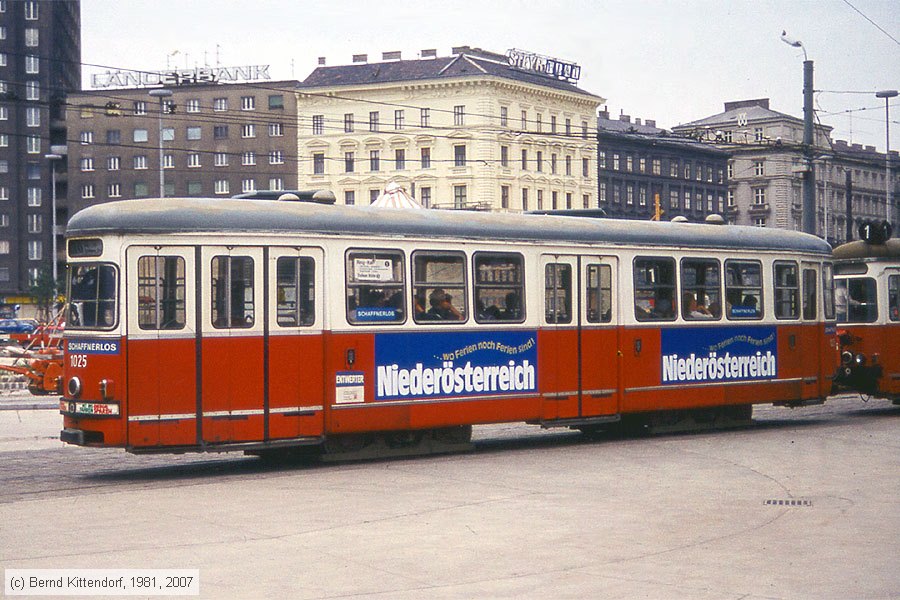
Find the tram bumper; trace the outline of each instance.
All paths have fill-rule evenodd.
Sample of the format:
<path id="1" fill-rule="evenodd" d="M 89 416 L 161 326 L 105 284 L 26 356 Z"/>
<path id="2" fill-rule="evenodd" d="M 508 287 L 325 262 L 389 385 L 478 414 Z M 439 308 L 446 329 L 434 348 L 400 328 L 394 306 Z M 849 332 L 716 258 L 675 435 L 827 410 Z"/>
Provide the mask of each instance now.
<path id="1" fill-rule="evenodd" d="M 69 428 L 65 428 L 60 431 L 60 441 L 74 445 L 85 446 L 102 444 L 104 440 L 104 436 L 102 432 L 96 431 L 87 431 L 79 429 Z"/>

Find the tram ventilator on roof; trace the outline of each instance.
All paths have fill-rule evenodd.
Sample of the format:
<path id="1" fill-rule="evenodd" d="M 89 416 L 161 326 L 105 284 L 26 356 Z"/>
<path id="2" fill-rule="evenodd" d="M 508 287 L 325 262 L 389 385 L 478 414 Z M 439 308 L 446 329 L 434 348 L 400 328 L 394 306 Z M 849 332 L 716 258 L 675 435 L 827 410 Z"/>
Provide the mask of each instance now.
<path id="1" fill-rule="evenodd" d="M 396 208 L 421 209 L 424 207 L 401 186 L 395 182 L 389 182 L 383 191 L 372 204 L 372 206 L 382 208 Z"/>

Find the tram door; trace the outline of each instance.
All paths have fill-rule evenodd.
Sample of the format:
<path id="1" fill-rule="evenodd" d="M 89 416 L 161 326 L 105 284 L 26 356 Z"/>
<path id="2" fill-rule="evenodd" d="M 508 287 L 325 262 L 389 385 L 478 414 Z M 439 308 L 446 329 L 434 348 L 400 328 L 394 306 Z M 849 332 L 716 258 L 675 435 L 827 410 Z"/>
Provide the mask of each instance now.
<path id="1" fill-rule="evenodd" d="M 201 250 L 200 267 L 201 302 L 200 311 L 200 367 L 202 422 L 202 441 L 209 443 L 264 440 L 265 431 L 264 388 L 264 335 L 266 315 L 264 300 L 264 264 L 262 247 L 203 246 Z"/>
<path id="2" fill-rule="evenodd" d="M 268 314 L 266 367 L 268 387 L 266 399 L 267 422 L 266 439 L 272 439 L 315 436 L 322 436 L 324 429 L 324 409 L 323 405 L 324 385 L 324 349 L 323 330 L 324 320 L 323 251 L 318 248 L 272 248 L 267 250 L 267 280 Z"/>
<path id="3" fill-rule="evenodd" d="M 197 366 L 196 287 L 194 248 L 169 246 L 133 246 L 126 251 L 126 307 L 125 314 L 127 334 L 127 390 L 128 444 L 133 447 L 164 445 L 187 446 L 197 444 L 197 427 L 196 370 Z"/>
<path id="4" fill-rule="evenodd" d="M 566 419 L 616 414 L 618 409 L 617 386 L 618 378 L 618 329 L 614 323 L 613 286 L 616 265 L 614 259 L 596 256 L 544 255 L 542 261 L 544 286 L 543 321 L 540 343 L 541 352 L 540 381 L 544 406 L 543 419 Z"/>

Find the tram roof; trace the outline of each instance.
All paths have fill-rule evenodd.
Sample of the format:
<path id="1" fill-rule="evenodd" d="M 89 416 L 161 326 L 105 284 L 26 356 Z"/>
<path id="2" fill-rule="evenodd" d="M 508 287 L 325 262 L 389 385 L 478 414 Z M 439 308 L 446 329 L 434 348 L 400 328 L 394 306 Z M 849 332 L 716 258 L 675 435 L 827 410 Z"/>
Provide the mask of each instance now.
<path id="1" fill-rule="evenodd" d="M 67 226 L 67 238 L 111 234 L 240 233 L 303 233 L 329 235 L 364 234 L 393 237 L 452 238 L 532 242 L 605 243 L 649 247 L 725 248 L 830 254 L 830 245 L 812 235 L 772 228 L 608 219 L 543 215 L 439 210 L 392 209 L 371 207 L 323 206 L 311 203 L 279 201 L 193 198 L 159 198 L 118 201 L 92 206 L 74 214 Z"/>
<path id="2" fill-rule="evenodd" d="M 876 260 L 896 260 L 900 259 L 900 239 L 888 239 L 884 244 L 871 244 L 861 240 L 846 243 L 839 246 L 834 249 L 833 254 L 835 260 L 863 260 L 867 259 Z"/>

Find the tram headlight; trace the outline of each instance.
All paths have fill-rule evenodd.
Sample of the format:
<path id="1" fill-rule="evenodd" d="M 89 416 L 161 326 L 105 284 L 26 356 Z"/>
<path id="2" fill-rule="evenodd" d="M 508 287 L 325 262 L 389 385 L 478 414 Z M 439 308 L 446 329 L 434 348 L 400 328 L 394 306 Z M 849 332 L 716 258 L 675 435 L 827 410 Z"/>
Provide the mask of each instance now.
<path id="1" fill-rule="evenodd" d="M 69 395 L 74 398 L 77 398 L 80 394 L 82 390 L 82 384 L 81 380 L 77 377 L 73 377 L 68 380 L 67 386 L 67 390 Z"/>
<path id="2" fill-rule="evenodd" d="M 844 351 L 841 355 L 841 361 L 843 365 L 848 365 L 852 363 L 853 359 L 853 354 L 849 351 Z"/>
<path id="3" fill-rule="evenodd" d="M 854 358 L 854 361 L 857 366 L 861 367 L 865 365 L 866 363 L 866 359 L 865 355 L 861 354 L 856 354 Z"/>

